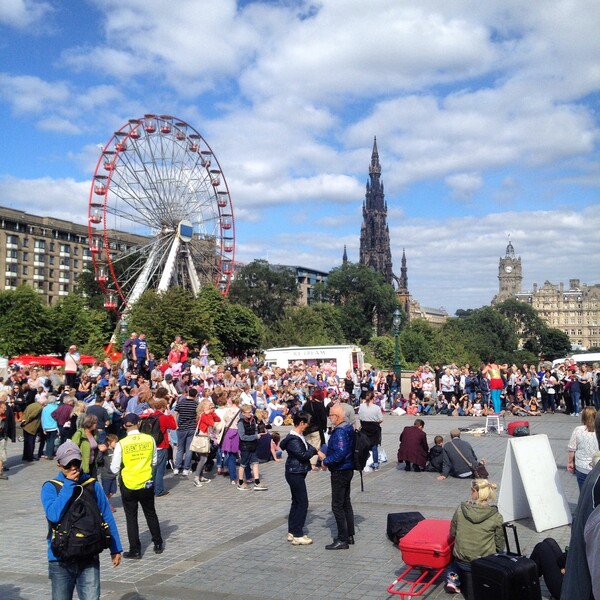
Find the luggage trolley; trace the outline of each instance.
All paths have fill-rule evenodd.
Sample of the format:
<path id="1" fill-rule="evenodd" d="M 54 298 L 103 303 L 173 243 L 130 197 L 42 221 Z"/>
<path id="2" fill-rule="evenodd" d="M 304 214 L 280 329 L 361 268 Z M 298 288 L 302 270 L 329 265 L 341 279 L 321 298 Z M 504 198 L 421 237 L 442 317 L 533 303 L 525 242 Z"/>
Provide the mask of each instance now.
<path id="1" fill-rule="evenodd" d="M 406 600 L 423 595 L 430 587 L 436 583 L 452 559 L 452 553 L 454 541 L 450 534 L 450 520 L 438 519 L 426 519 L 416 524 L 414 528 L 401 539 L 399 545 L 403 561 L 409 567 L 386 589 L 389 594 L 399 595 L 402 600 Z M 416 580 L 406 579 L 415 569 L 421 571 Z"/>

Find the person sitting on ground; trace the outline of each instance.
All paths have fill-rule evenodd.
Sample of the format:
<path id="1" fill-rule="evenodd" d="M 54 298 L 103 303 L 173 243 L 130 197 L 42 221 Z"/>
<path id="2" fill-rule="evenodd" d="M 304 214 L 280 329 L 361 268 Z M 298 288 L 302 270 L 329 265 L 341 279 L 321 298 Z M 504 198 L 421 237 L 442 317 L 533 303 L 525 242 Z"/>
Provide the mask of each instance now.
<path id="1" fill-rule="evenodd" d="M 450 431 L 450 441 L 444 445 L 442 474 L 436 478 L 439 480 L 443 480 L 450 476 L 461 478 L 468 478 L 473 476 L 473 468 L 478 464 L 485 464 L 484 460 L 478 461 L 472 446 L 467 442 L 460 439 L 461 431 L 456 428 Z"/>
<path id="2" fill-rule="evenodd" d="M 557 542 L 552 538 L 547 538 L 535 545 L 530 558 L 536 563 L 538 576 L 544 578 L 544 582 L 551 594 L 553 598 L 558 599 L 561 597 L 561 589 L 565 571 L 566 559 L 567 554 L 561 550 Z"/>
<path id="3" fill-rule="evenodd" d="M 443 466 L 443 436 L 437 435 L 434 439 L 434 446 L 431 447 L 428 454 L 428 461 L 425 469 L 429 472 L 434 472 L 441 473 Z"/>
<path id="4" fill-rule="evenodd" d="M 505 545 L 503 530 L 503 524 L 504 520 L 497 507 L 490 504 L 495 498 L 496 484 L 492 483 L 485 479 L 476 479 L 471 484 L 470 500 L 462 502 L 455 512 L 451 522 L 450 535 L 454 538 L 453 561 L 447 569 L 445 589 L 447 593 L 459 593 L 462 586 L 462 592 L 465 597 L 469 597 L 465 588 L 466 578 L 464 574 L 471 572 L 471 561 L 481 557 L 488 556 L 503 550 Z"/>
<path id="5" fill-rule="evenodd" d="M 413 426 L 406 426 L 400 436 L 400 444 L 397 457 L 399 463 L 405 461 L 405 471 L 410 471 L 411 467 L 416 472 L 420 472 L 425 469 L 429 450 L 427 442 L 427 437 L 423 430 L 425 422 L 421 419 L 415 419 Z"/>

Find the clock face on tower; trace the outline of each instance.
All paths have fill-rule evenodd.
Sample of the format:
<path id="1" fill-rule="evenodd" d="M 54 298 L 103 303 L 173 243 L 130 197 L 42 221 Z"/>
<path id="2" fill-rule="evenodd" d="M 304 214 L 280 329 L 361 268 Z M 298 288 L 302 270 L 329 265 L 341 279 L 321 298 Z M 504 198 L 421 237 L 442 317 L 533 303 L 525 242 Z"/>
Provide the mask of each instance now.
<path id="1" fill-rule="evenodd" d="M 507 273 L 511 273 L 513 269 L 512 270 L 512 266 L 508 265 L 506 266 L 505 267 L 505 272 Z"/>

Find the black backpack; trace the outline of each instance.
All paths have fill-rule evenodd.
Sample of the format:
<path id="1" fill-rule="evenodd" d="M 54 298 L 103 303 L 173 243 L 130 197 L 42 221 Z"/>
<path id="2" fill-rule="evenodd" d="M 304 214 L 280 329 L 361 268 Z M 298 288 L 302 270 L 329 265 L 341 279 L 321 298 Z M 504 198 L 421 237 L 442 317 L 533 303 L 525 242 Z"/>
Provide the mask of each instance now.
<path id="1" fill-rule="evenodd" d="M 59 522 L 55 523 L 49 522 L 50 527 L 49 536 L 51 540 L 51 550 L 55 557 L 64 562 L 94 557 L 110 546 L 111 538 L 109 526 L 104 520 L 97 503 L 94 487 L 95 479 L 91 477 L 81 484 L 76 486 L 73 494 Z M 62 482 L 55 480 L 49 480 L 55 487 L 58 493 L 63 486 Z"/>
<path id="2" fill-rule="evenodd" d="M 159 415 L 155 414 L 150 414 L 149 416 L 140 418 L 139 429 L 140 433 L 145 433 L 151 435 L 155 441 L 157 446 L 161 444 L 164 440 L 164 436 L 163 432 L 160 427 Z"/>
<path id="3" fill-rule="evenodd" d="M 363 471 L 366 466 L 370 454 L 372 443 L 367 434 L 360 429 L 354 431 L 354 448 L 353 457 L 354 469 L 360 472 L 361 482 L 361 491 L 364 491 L 363 475 Z"/>

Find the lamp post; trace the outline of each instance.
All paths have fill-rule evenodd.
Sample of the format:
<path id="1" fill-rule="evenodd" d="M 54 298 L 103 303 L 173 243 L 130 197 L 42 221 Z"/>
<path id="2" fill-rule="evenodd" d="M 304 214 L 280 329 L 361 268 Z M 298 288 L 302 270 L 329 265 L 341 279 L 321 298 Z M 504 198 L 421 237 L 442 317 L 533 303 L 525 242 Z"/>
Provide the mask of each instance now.
<path id="1" fill-rule="evenodd" d="M 402 317 L 400 309 L 397 307 L 394 312 L 392 322 L 395 339 L 395 343 L 394 364 L 393 369 L 398 379 L 398 381 L 400 396 L 402 396 L 401 383 L 401 370 L 399 356 L 399 339 L 400 329 Z"/>

